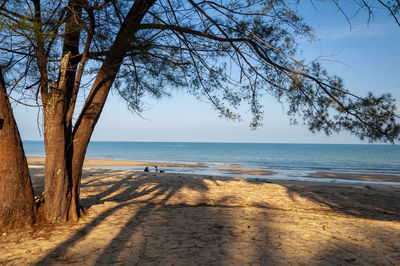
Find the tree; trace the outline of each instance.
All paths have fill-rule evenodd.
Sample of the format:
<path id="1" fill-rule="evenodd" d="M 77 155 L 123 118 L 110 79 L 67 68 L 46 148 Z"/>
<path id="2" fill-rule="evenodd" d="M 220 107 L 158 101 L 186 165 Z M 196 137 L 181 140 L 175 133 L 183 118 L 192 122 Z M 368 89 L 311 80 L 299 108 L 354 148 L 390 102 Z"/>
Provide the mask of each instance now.
<path id="1" fill-rule="evenodd" d="M 46 154 L 45 177 L 45 196 L 46 215 L 50 221 L 77 220 L 80 214 L 79 193 L 83 162 L 89 141 L 110 90 L 113 86 L 126 101 L 134 112 L 141 112 L 142 100 L 146 95 L 161 97 L 168 94 L 171 89 L 184 89 L 198 98 L 206 98 L 225 118 L 240 119 L 239 115 L 231 111 L 243 102 L 248 103 L 253 116 L 250 127 L 258 127 L 261 123 L 263 114 L 260 98 L 267 94 L 289 105 L 289 113 L 295 123 L 300 116 L 312 131 L 323 131 L 328 134 L 341 130 L 347 130 L 362 138 L 392 142 L 398 140 L 400 128 L 397 122 L 396 107 L 391 95 L 359 97 L 346 90 L 339 78 L 329 76 L 318 63 L 308 67 L 293 58 L 296 50 L 295 38 L 299 36 L 312 38 L 312 29 L 303 23 L 287 1 L 280 0 L 258 1 L 254 0 L 240 1 L 152 0 L 121 1 L 113 0 L 79 0 L 59 1 L 37 0 L 25 1 L 19 0 L 9 1 L 3 0 L 0 5 L 1 27 L 1 49 L 13 70 L 9 72 L 11 89 L 23 99 L 31 96 L 43 109 Z M 76 116 L 77 100 L 81 94 L 86 94 L 82 108 Z"/>
<path id="2" fill-rule="evenodd" d="M 34 224 L 36 213 L 36 207 L 34 202 L 33 191 L 28 166 L 23 149 L 21 140 L 13 114 L 6 90 L 4 79 L 0 68 L 0 159 L 0 230 L 13 227 L 28 226 Z"/>
<path id="3" fill-rule="evenodd" d="M 388 13 L 394 20 L 397 25 L 400 26 L 400 2 L 397 0 L 379 0 L 375 1 L 367 0 L 350 0 L 349 2 L 353 4 L 360 9 L 366 9 L 368 13 L 370 20 L 374 13 L 375 9 L 380 8 L 378 7 L 385 9 Z M 345 9 L 342 4 L 337 0 L 319 0 L 326 2 L 332 2 L 338 9 L 346 18 L 350 24 L 350 17 L 353 15 L 348 15 L 350 11 Z M 356 13 L 360 10 L 358 10 L 354 13 Z"/>

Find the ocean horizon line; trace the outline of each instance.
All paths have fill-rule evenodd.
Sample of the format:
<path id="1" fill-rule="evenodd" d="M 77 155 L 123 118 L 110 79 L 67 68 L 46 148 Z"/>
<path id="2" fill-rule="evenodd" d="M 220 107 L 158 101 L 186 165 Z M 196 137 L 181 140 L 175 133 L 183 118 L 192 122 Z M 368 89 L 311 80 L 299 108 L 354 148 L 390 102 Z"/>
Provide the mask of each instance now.
<path id="1" fill-rule="evenodd" d="M 395 146 L 400 145 L 395 143 L 329 143 L 317 142 L 313 143 L 309 142 L 249 142 L 229 141 L 225 142 L 219 141 L 152 141 L 132 140 L 92 140 L 89 142 L 97 142 L 108 143 L 112 142 L 117 143 L 174 143 L 207 144 L 273 144 L 286 145 L 284 144 L 293 145 L 349 145 L 380 145 Z M 44 142 L 44 140 L 31 140 L 23 139 L 22 142 Z"/>

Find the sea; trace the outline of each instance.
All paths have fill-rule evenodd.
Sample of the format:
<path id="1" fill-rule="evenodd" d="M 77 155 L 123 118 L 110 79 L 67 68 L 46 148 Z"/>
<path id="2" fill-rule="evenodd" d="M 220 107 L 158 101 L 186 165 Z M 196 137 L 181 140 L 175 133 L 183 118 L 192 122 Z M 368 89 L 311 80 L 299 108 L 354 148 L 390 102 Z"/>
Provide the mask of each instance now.
<path id="1" fill-rule="evenodd" d="M 229 166 L 242 169 L 259 170 L 269 170 L 275 172 L 274 178 L 283 179 L 306 179 L 311 174 L 317 172 L 371 173 L 400 175 L 400 146 L 396 145 L 362 144 L 295 144 L 273 143 L 219 143 L 175 142 L 129 142 L 107 141 L 91 141 L 88 147 L 86 158 L 121 160 L 162 162 L 167 163 L 194 163 L 201 164 L 207 167 L 183 168 L 166 168 L 170 172 L 177 172 L 212 175 L 246 176 L 242 174 L 225 173 L 217 170 Z M 43 141 L 23 141 L 24 149 L 27 156 L 45 156 Z M 126 170 L 143 170 L 136 167 L 111 167 Z"/>

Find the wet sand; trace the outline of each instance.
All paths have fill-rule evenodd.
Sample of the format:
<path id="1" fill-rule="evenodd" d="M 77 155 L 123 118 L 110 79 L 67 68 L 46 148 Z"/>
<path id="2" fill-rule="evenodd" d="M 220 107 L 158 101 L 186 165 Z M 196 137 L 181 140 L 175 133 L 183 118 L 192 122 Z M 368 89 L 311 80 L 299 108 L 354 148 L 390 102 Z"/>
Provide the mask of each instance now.
<path id="1" fill-rule="evenodd" d="M 153 167 L 156 165 L 160 168 L 166 167 L 178 169 L 192 169 L 201 168 L 203 169 L 209 167 L 204 163 L 172 163 L 141 161 L 110 160 L 101 159 L 85 159 L 84 167 L 105 168 L 113 168 L 118 169 L 118 167 L 144 167 L 150 167 L 151 171 L 154 171 Z M 332 172 L 325 171 L 327 172 L 319 172 L 311 173 L 303 177 L 313 178 L 317 181 L 322 178 L 329 179 L 356 180 L 361 181 L 390 182 L 400 182 L 400 174 L 367 173 L 354 173 Z M 265 177 L 269 179 L 274 179 L 275 172 L 269 169 L 259 169 L 251 168 L 253 169 L 242 168 L 237 164 L 224 164 L 214 169 L 217 173 L 225 175 L 233 174 L 237 177 L 243 176 L 248 177 Z M 30 167 L 44 167 L 44 157 L 29 157 L 28 160 Z"/>
<path id="2" fill-rule="evenodd" d="M 88 215 L 81 218 L 78 223 L 53 226 L 34 232 L 14 231 L 0 236 L 0 263 L 7 265 L 58 265 L 62 264 L 83 265 L 248 265 L 348 265 L 397 265 L 400 259 L 400 186 L 336 184 L 331 183 L 237 178 L 180 174 L 149 173 L 85 168 L 82 179 L 81 204 L 88 209 Z M 43 167 L 39 164 L 32 164 L 31 171 L 35 194 L 40 195 L 43 190 Z"/>
<path id="3" fill-rule="evenodd" d="M 107 167 L 120 166 L 145 167 L 152 167 L 156 165 L 160 167 L 167 167 L 188 168 L 199 168 L 206 167 L 203 163 L 168 163 L 145 161 L 132 161 L 118 160 L 96 159 L 86 158 L 84 163 L 84 167 L 98 167 L 109 166 Z M 44 166 L 45 161 L 44 157 L 27 157 L 29 166 Z"/>
<path id="4" fill-rule="evenodd" d="M 396 174 L 391 174 L 369 173 L 345 173 L 325 172 L 318 172 L 311 174 L 307 177 L 318 178 L 328 178 L 341 179 L 354 180 L 365 181 L 386 182 L 400 182 L 400 175 Z"/>

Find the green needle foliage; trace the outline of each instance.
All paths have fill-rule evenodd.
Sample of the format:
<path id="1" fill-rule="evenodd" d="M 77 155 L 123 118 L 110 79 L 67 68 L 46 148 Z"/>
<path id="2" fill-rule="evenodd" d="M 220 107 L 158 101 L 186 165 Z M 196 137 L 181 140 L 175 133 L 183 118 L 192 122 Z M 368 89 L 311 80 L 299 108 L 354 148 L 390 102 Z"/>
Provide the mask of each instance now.
<path id="1" fill-rule="evenodd" d="M 394 143 L 399 140 L 400 126 L 395 101 L 390 94 L 358 96 L 353 94 L 344 87 L 341 79 L 326 72 L 320 64 L 306 66 L 295 58 L 298 38 L 314 39 L 313 31 L 298 15 L 295 1 L 273 0 L 253 0 L 239 1 L 229 0 L 209 1 L 187 0 L 157 0 L 147 12 L 138 29 L 129 40 L 129 49 L 120 50 L 124 58 L 113 84 L 114 89 L 127 101 L 130 109 L 140 114 L 144 108 L 144 100 L 150 97 L 158 98 L 171 95 L 174 90 L 184 90 L 199 99 L 208 101 L 224 117 L 235 120 L 241 119 L 236 108 L 247 103 L 253 116 L 250 126 L 254 128 L 260 126 L 263 119 L 262 97 L 273 97 L 287 106 L 292 123 L 304 122 L 312 132 L 321 131 L 327 134 L 346 130 L 362 139 Z M 80 42 L 75 44 L 79 52 L 72 56 L 72 65 L 83 66 L 83 77 L 80 81 L 76 95 L 89 95 L 83 92 L 90 87 L 113 44 L 119 30 L 125 21 L 133 1 L 109 0 L 40 1 L 2 0 L 0 6 L 0 48 L 2 52 L 2 64 L 9 69 L 7 76 L 9 87 L 13 89 L 21 101 L 28 102 L 33 99 L 40 106 L 41 92 L 40 77 L 56 83 L 59 77 L 60 61 L 72 32 L 77 32 Z M 377 1 L 394 19 L 394 23 L 398 23 L 399 1 Z M 373 14 L 372 2 L 353 0 L 355 4 Z M 45 53 L 45 69 L 39 63 L 39 43 L 43 43 Z M 75 28 L 65 29 L 69 16 L 76 20 Z M 337 5 L 346 17 L 346 13 L 341 8 L 339 1 L 325 1 Z M 40 3 L 40 11 L 35 6 L 35 2 Z"/>

